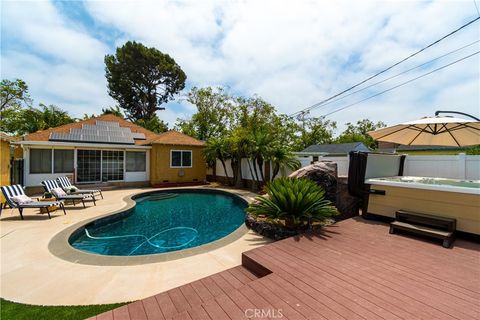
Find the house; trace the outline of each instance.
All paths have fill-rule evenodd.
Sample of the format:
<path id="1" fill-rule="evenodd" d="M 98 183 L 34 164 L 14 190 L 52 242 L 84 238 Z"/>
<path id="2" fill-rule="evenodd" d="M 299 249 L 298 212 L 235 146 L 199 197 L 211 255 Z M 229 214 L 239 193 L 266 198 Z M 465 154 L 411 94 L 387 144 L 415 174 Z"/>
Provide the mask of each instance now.
<path id="1" fill-rule="evenodd" d="M 312 145 L 308 147 L 300 152 L 296 152 L 295 154 L 300 157 L 309 158 L 312 163 L 319 160 L 319 157 L 338 156 L 343 156 L 347 155 L 352 151 L 363 151 L 367 152 L 370 151 L 368 147 L 361 142 L 355 142 L 351 143 L 327 144 L 316 145 Z"/>
<path id="2" fill-rule="evenodd" d="M 157 134 L 124 119 L 113 115 L 108 114 L 97 117 L 25 135 L 22 139 L 14 143 L 22 148 L 24 163 L 24 184 L 27 188 L 41 190 L 41 181 L 48 179 L 54 179 L 60 176 L 68 176 L 77 184 L 94 184 L 105 183 L 116 186 L 152 186 L 194 183 L 199 183 L 206 180 L 206 165 L 202 154 L 203 142 L 176 131 L 169 131 L 161 134 Z"/>
<path id="3" fill-rule="evenodd" d="M 11 154 L 11 148 L 10 146 L 11 142 L 15 140 L 15 138 L 4 133 L 0 131 L 0 186 L 9 185 L 11 180 L 11 172 L 10 168 L 11 168 L 10 162 Z M 3 194 L 0 194 L 0 204 L 3 204 L 5 200 Z"/>

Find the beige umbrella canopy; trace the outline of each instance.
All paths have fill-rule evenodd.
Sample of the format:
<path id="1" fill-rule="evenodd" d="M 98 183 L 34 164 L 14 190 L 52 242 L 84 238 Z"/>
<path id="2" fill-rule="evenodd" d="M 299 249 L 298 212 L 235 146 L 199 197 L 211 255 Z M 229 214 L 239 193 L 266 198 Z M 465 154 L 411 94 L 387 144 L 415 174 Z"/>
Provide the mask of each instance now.
<path id="1" fill-rule="evenodd" d="M 369 132 L 367 133 L 377 141 L 388 142 L 403 145 L 420 145 L 443 146 L 457 146 L 461 147 L 465 146 L 480 145 L 480 121 L 475 121 L 464 119 L 445 116 L 443 117 L 435 116 L 437 117 L 427 117 L 417 120 Z"/>

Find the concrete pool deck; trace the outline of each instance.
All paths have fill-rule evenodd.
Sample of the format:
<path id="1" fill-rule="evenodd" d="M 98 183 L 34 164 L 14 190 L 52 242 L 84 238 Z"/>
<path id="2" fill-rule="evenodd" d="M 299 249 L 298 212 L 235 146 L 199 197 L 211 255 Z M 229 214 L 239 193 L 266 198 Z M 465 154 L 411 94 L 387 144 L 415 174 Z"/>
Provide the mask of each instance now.
<path id="1" fill-rule="evenodd" d="M 51 240 L 55 235 L 77 223 L 122 209 L 128 204 L 123 200 L 126 196 L 157 189 L 150 188 L 135 189 L 121 189 L 103 192 L 105 199 L 98 201 L 96 206 L 89 202 L 86 209 L 78 205 L 75 207 L 67 206 L 67 216 L 59 212 L 52 214 L 52 219 L 36 213 L 38 209 L 26 209 L 25 220 L 21 220 L 17 210 L 4 209 L 0 219 L 0 276 L 1 280 L 0 297 L 16 302 L 41 305 L 85 305 L 132 301 L 147 297 L 196 280 L 241 264 L 241 253 L 268 243 L 267 239 L 249 231 L 235 241 L 210 251 L 179 259 L 168 261 L 127 266 L 103 266 L 82 264 L 66 261 L 52 254 L 48 247 Z M 256 195 L 243 190 L 231 190 L 221 189 L 240 195 L 249 201 Z"/>

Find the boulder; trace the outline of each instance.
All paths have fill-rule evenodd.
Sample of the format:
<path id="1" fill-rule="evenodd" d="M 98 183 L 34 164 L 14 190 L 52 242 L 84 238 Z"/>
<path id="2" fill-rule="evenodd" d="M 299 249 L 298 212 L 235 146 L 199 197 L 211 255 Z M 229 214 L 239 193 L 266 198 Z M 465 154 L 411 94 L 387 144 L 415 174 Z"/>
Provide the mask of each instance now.
<path id="1" fill-rule="evenodd" d="M 339 178 L 337 174 L 337 165 L 335 162 L 327 161 L 319 161 L 302 168 L 292 173 L 289 177 L 302 178 L 307 178 L 315 182 L 325 190 L 325 197 L 335 205 L 339 212 L 339 215 L 335 217 L 336 222 L 342 220 L 358 215 L 359 199 L 350 195 L 348 192 L 348 182 L 346 178 Z"/>
<path id="2" fill-rule="evenodd" d="M 337 180 L 337 163 L 330 161 L 318 161 L 308 166 L 301 168 L 293 173 L 288 177 L 301 178 L 307 178 L 315 182 L 325 190 L 325 198 L 329 200 L 333 203 L 336 204 Z"/>

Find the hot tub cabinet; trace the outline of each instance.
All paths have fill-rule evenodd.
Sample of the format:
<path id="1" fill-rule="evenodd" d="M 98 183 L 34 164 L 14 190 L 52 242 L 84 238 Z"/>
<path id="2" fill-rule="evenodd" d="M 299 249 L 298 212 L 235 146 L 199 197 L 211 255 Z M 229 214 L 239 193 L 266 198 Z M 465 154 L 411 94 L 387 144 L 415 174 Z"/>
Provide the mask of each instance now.
<path id="1" fill-rule="evenodd" d="M 370 186 L 367 211 L 369 213 L 394 218 L 396 210 L 402 210 L 452 218 L 457 219 L 457 230 L 478 235 L 480 235 L 480 188 L 478 188 L 479 181 L 465 181 L 449 179 L 421 178 L 417 177 L 393 177 L 389 178 L 381 178 L 367 179 L 365 183 Z"/>

